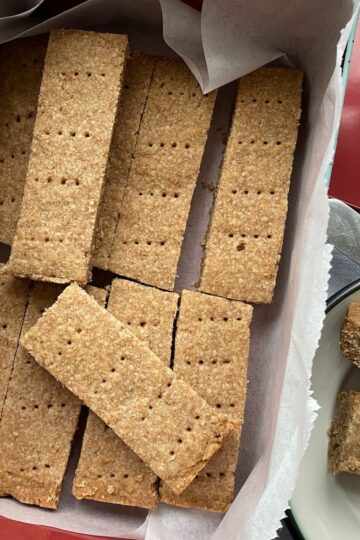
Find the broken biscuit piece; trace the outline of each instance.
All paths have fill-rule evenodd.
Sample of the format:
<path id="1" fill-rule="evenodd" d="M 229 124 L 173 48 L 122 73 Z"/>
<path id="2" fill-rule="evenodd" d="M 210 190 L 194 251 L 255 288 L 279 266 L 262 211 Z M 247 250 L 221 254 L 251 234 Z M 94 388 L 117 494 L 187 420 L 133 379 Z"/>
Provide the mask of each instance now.
<path id="1" fill-rule="evenodd" d="M 8 388 L 9 381 L 11 376 L 17 351 L 26 308 L 29 295 L 29 288 L 30 284 L 28 280 L 22 280 L 9 275 L 1 274 L 0 277 L 0 420 L 2 415 L 3 407 Z M 0 263 L 0 268 L 4 267 Z"/>
<path id="2" fill-rule="evenodd" d="M 351 390 L 338 393 L 334 418 L 328 433 L 329 435 L 328 460 L 330 469 L 334 474 L 344 472 L 360 474 L 360 392 Z"/>
<path id="3" fill-rule="evenodd" d="M 343 356 L 353 362 L 358 367 L 360 367 L 360 302 L 351 302 L 348 307 L 347 313 L 340 334 L 340 348 Z"/>

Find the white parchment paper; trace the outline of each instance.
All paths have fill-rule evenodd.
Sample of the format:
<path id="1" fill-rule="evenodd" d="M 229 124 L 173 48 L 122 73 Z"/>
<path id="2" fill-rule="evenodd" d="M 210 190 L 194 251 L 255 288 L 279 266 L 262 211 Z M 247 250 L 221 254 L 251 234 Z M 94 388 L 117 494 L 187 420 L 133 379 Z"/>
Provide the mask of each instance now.
<path id="1" fill-rule="evenodd" d="M 311 2 L 276 0 L 265 2 L 258 0 L 206 0 L 201 14 L 178 0 L 90 0 L 46 22 L 36 20 L 36 10 L 27 18 L 8 20 L 0 28 L 0 42 L 21 35 L 44 32 L 54 27 L 93 27 L 129 33 L 131 43 L 148 52 L 168 53 L 162 39 L 162 15 L 164 40 L 183 57 L 205 91 L 221 86 L 268 62 L 274 61 L 303 68 L 306 75 L 302 121 L 294 168 L 284 249 L 274 301 L 270 306 L 256 306 L 252 330 L 248 395 L 237 477 L 237 496 L 226 516 L 194 510 L 186 510 L 162 505 L 145 519 L 146 513 L 140 510 L 85 501 L 76 501 L 71 495 L 71 479 L 77 456 L 73 455 L 59 509 L 55 512 L 28 507 L 10 499 L 0 499 L 0 514 L 14 519 L 97 535 L 155 540 L 265 540 L 273 538 L 283 516 L 295 484 L 300 462 L 309 438 L 317 407 L 310 394 L 311 363 L 318 343 L 324 314 L 331 250 L 326 244 L 328 205 L 324 178 L 327 165 L 332 157 L 334 141 L 341 110 L 341 60 L 353 20 L 355 8 L 352 1 L 318 0 Z M 197 280 L 202 249 L 201 244 L 206 227 L 223 148 L 223 139 L 228 127 L 235 86 L 229 85 L 220 91 L 214 122 L 193 203 L 180 263 L 177 288 L 189 287 Z"/>

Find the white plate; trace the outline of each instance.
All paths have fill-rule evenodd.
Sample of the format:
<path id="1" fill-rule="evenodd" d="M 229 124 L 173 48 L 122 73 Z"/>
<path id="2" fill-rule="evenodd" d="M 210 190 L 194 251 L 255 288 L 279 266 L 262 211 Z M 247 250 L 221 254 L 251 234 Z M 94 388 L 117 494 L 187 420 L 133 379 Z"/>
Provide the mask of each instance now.
<path id="1" fill-rule="evenodd" d="M 334 476 L 327 470 L 327 450 L 328 442 L 327 431 L 331 423 L 337 394 L 342 389 L 350 389 L 360 390 L 360 369 L 355 367 L 341 355 L 339 347 L 339 332 L 349 303 L 354 300 L 360 300 L 360 282 L 344 290 L 330 300 L 319 346 L 314 361 L 312 380 L 314 395 L 321 408 L 312 433 L 309 445 L 302 462 L 298 482 L 291 503 L 292 514 L 303 537 L 307 540 L 360 540 L 360 475 L 353 475 L 344 473 Z"/>

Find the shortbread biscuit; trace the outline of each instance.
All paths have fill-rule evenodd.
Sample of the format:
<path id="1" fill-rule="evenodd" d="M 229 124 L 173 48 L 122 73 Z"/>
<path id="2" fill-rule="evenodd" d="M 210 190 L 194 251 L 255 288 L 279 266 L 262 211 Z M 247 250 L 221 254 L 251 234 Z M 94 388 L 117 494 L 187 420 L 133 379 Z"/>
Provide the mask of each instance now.
<path id="1" fill-rule="evenodd" d="M 155 63 L 155 57 L 142 54 L 133 51 L 127 60 L 124 75 L 124 81 L 120 99 L 117 117 L 114 127 L 114 131 L 109 156 L 109 162 L 105 182 L 103 198 L 100 206 L 94 253 L 92 265 L 108 271 L 112 247 L 117 224 L 121 214 L 121 208 L 129 176 L 131 164 L 138 137 L 139 128 L 147 97 Z"/>
<path id="2" fill-rule="evenodd" d="M 78 286 L 73 283 L 60 295 L 57 301 L 25 336 L 21 342 L 35 359 L 72 392 L 85 402 L 145 463 L 177 493 L 181 493 L 203 467 L 216 450 L 220 448 L 223 438 L 235 428 L 235 424 L 224 415 L 218 413 L 190 387 L 173 373 L 150 349 L 113 316 L 99 305 Z"/>
<path id="3" fill-rule="evenodd" d="M 161 501 L 174 505 L 223 512 L 227 510 L 233 499 L 236 466 L 238 458 L 239 442 L 244 413 L 247 383 L 247 369 L 249 349 L 249 327 L 252 316 L 252 307 L 244 303 L 190 291 L 182 292 L 175 344 L 174 372 L 191 385 L 216 410 L 226 413 L 237 425 L 237 429 L 226 438 L 221 448 L 209 461 L 203 470 L 199 472 L 193 482 L 179 495 L 175 495 L 167 485 L 161 482 L 160 489 Z"/>
<path id="4" fill-rule="evenodd" d="M 184 63 L 177 60 L 157 58 L 156 63 L 142 120 L 129 178 L 122 205 L 114 239 L 109 268 L 114 273 L 166 289 L 172 290 L 175 282 L 177 266 L 189 212 L 192 197 L 200 167 L 211 119 L 216 95 L 215 91 L 204 97 L 195 79 Z"/>
<path id="5" fill-rule="evenodd" d="M 19 216 L 30 152 L 32 138 L 47 42 L 47 36 L 35 36 L 28 38 L 15 40 L 0 46 L 0 122 L 1 126 L 0 135 L 0 241 L 11 246 Z"/>
<path id="6" fill-rule="evenodd" d="M 17 352 L 0 424 L 0 494 L 10 495 L 24 503 L 37 505 L 47 508 L 57 508 L 61 487 L 67 464 L 73 437 L 76 430 L 81 403 L 77 398 L 57 381 L 32 358 L 20 344 Z M 31 290 L 22 331 L 22 336 L 35 324 L 45 310 L 53 304 L 62 289 L 59 285 L 36 283 Z M 89 291 L 101 304 L 105 302 L 106 290 L 89 287 Z"/>
<path id="7" fill-rule="evenodd" d="M 346 316 L 341 329 L 340 338 L 340 348 L 343 356 L 350 360 L 358 367 L 360 367 L 360 302 L 351 302 L 348 307 Z"/>
<path id="8" fill-rule="evenodd" d="M 54 30 L 50 36 L 46 57 L 22 206 L 13 244 L 9 267 L 13 274 L 34 279 L 62 283 L 77 281 L 83 284 L 89 281 L 94 233 L 117 106 L 126 52 L 127 40 L 125 36 L 73 30 Z"/>
<path id="9" fill-rule="evenodd" d="M 200 290 L 209 293 L 235 299 L 259 303 L 268 303 L 272 300 L 281 253 L 288 205 L 288 194 L 300 115 L 303 72 L 291 69 L 266 67 L 240 78 L 233 118 L 216 195 L 204 253 Z"/>
<path id="10" fill-rule="evenodd" d="M 360 392 L 351 390 L 340 392 L 337 397 L 335 415 L 331 426 L 329 430 L 329 437 L 328 458 L 330 470 L 335 474 L 343 472 L 356 474 L 360 474 Z"/>
<path id="11" fill-rule="evenodd" d="M 2 274 L 0 277 L 0 420 L 1 418 L 4 402 L 8 387 L 9 382 L 15 359 L 24 318 L 25 311 L 28 300 L 29 292 L 29 282 L 26 280 L 21 280 L 12 276 Z"/>
<path id="12" fill-rule="evenodd" d="M 80 499 L 84 498 L 148 508 L 155 508 L 158 502 L 157 477 L 149 467 L 109 428 L 94 414 L 90 411 L 85 431 L 81 453 L 73 484 L 73 494 Z M 108 310 L 136 335 L 148 344 L 151 349 L 166 365 L 170 365 L 173 328 L 177 307 L 178 297 L 176 293 L 166 292 L 122 279 L 117 279 L 112 282 Z"/>

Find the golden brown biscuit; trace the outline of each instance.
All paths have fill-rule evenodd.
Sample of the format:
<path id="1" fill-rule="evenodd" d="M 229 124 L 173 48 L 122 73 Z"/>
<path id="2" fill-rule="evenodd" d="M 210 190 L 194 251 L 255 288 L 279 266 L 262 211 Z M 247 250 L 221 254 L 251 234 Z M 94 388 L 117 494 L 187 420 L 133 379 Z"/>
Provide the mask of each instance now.
<path id="1" fill-rule="evenodd" d="M 147 97 L 155 63 L 155 57 L 132 52 L 127 60 L 125 69 L 123 86 L 119 102 L 117 117 L 114 127 L 114 131 L 109 154 L 109 162 L 106 174 L 104 193 L 100 207 L 93 258 L 92 262 L 93 266 L 108 270 L 111 252 L 113 246 L 116 227 L 121 214 L 121 208 L 129 176 L 131 164 L 138 137 L 139 128 Z"/>
<path id="2" fill-rule="evenodd" d="M 46 371 L 19 345 L 17 352 L 0 424 L 0 494 L 10 495 L 24 503 L 38 505 L 47 508 L 57 508 L 61 487 L 67 464 L 73 438 L 77 425 L 81 402 Z M 31 290 L 22 331 L 22 336 L 33 326 L 43 313 L 56 299 L 62 288 L 56 284 L 36 283 Z M 88 287 L 89 292 L 100 303 L 104 303 L 106 294 L 105 290 Z"/>
<path id="3" fill-rule="evenodd" d="M 133 160 L 116 230 L 109 268 L 113 272 L 152 285 L 171 290 L 173 289 L 178 261 L 192 198 L 203 154 L 216 96 L 215 92 L 204 97 L 196 81 L 184 63 L 174 60 L 157 58 L 155 67 L 141 124 Z"/>
<path id="4" fill-rule="evenodd" d="M 351 302 L 348 308 L 346 316 L 341 330 L 340 339 L 340 348 L 343 356 L 350 360 L 358 367 L 360 367 L 360 302 Z"/>
<path id="5" fill-rule="evenodd" d="M 73 484 L 73 494 L 80 499 L 84 498 L 148 508 L 157 507 L 158 497 L 156 482 L 157 477 L 149 467 L 109 428 L 94 414 L 90 411 L 85 432 L 81 453 Z M 137 336 L 148 344 L 151 349 L 166 365 L 170 365 L 173 326 L 177 307 L 178 297 L 176 293 L 166 292 L 122 279 L 117 279 L 112 282 L 108 310 Z"/>
<path id="6" fill-rule="evenodd" d="M 9 42 L 0 46 L 0 123 L 1 127 L 0 132 L 0 242 L 11 245 L 14 236 L 20 211 L 28 164 L 43 67 L 48 38 L 47 36 L 35 36 Z"/>
<path id="7" fill-rule="evenodd" d="M 303 71 L 280 68 L 262 68 L 241 78 L 239 82 L 235 108 L 215 200 L 204 253 L 200 291 L 240 300 L 268 304 L 272 299 L 282 247 L 288 202 L 288 196 L 294 151 L 296 143 L 301 106 Z"/>
<path id="8" fill-rule="evenodd" d="M 334 474 L 344 472 L 360 474 L 360 392 L 350 390 L 341 392 L 338 394 L 334 419 L 329 430 L 329 440 L 328 455 L 329 467 Z"/>
<path id="9" fill-rule="evenodd" d="M 94 233 L 115 117 L 126 53 L 127 40 L 125 36 L 73 30 L 54 30 L 50 36 L 46 57 L 23 200 L 9 265 L 11 272 L 18 276 L 60 283 L 75 281 L 86 283 L 89 279 Z"/>
<path id="10" fill-rule="evenodd" d="M 161 501 L 174 505 L 223 512 L 227 510 L 233 499 L 236 466 L 238 458 L 239 442 L 244 413 L 247 383 L 247 368 L 249 349 L 249 327 L 252 316 L 252 307 L 241 302 L 233 301 L 196 292 L 184 291 L 182 292 L 175 344 L 174 372 L 191 385 L 216 410 L 224 412 L 236 422 L 238 428 L 226 438 L 222 446 L 181 495 L 175 495 L 167 485 L 161 482 L 160 487 Z"/>

